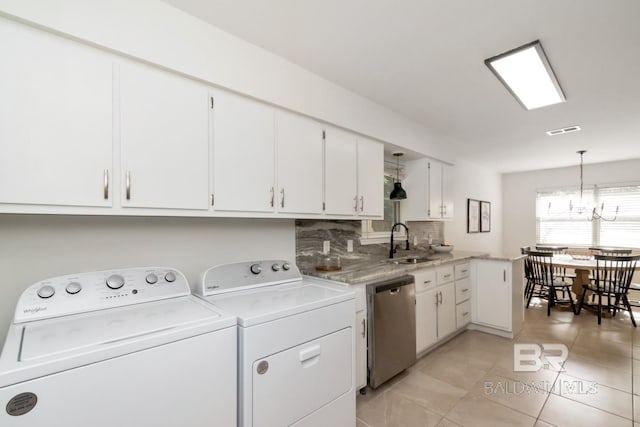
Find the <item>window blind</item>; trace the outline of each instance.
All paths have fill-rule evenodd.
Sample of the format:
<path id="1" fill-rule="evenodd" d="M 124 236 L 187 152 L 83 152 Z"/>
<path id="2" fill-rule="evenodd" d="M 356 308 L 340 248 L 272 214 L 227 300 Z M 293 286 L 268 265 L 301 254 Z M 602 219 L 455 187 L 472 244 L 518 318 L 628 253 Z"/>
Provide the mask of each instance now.
<path id="1" fill-rule="evenodd" d="M 538 192 L 536 200 L 536 226 L 537 242 L 541 243 L 580 246 L 603 246 L 640 248 L 640 185 L 628 185 L 626 186 L 596 186 L 584 189 L 581 201 L 579 189 L 561 189 Z M 616 214 L 616 207 L 619 207 L 616 221 L 591 220 L 594 206 L 607 219 L 614 218 Z"/>

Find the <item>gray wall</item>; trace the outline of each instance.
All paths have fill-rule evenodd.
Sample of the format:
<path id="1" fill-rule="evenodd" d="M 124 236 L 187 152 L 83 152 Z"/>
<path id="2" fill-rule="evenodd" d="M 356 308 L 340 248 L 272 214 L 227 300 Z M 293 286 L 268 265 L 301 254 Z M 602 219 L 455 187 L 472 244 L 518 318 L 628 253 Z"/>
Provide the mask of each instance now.
<path id="1" fill-rule="evenodd" d="M 24 289 L 35 282 L 49 277 L 86 271 L 153 265 L 173 267 L 185 273 L 190 283 L 196 281 L 200 273 L 207 268 L 216 264 L 274 257 L 295 260 L 295 229 L 293 220 L 147 217 L 100 217 L 78 216 L 24 215 L 1 214 L 0 219 L 0 270 L 2 274 L 0 285 L 0 343 L 4 343 L 6 332 L 11 321 L 17 300 Z"/>

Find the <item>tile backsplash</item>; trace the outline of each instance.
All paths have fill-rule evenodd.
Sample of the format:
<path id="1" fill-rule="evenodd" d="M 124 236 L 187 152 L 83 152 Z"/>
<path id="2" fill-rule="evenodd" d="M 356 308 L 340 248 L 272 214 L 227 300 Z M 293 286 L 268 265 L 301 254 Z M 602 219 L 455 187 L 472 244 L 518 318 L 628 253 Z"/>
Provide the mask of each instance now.
<path id="1" fill-rule="evenodd" d="M 296 255 L 298 263 L 309 260 L 322 252 L 323 241 L 330 241 L 331 248 L 330 253 L 339 256 L 344 260 L 355 260 L 376 257 L 386 257 L 389 251 L 389 243 L 371 244 L 364 245 L 360 244 L 361 232 L 361 221 L 357 220 L 296 220 L 295 224 L 296 232 Z M 410 243 L 414 246 L 414 237 L 416 238 L 418 247 L 427 247 L 430 234 L 434 244 L 444 243 L 444 227 L 442 222 L 430 221 L 420 222 L 408 222 Z M 353 240 L 353 252 L 347 252 L 347 240 Z"/>

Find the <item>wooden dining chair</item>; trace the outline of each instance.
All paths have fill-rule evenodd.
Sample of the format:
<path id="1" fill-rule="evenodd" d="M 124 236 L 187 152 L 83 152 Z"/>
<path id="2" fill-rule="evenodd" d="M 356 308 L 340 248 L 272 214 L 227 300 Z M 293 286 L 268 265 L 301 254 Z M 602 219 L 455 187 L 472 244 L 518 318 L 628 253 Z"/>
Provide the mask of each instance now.
<path id="1" fill-rule="evenodd" d="M 623 248 L 603 247 L 591 247 L 588 249 L 595 254 L 604 255 L 623 256 L 627 256 L 632 254 L 632 249 Z"/>
<path id="2" fill-rule="evenodd" d="M 568 249 L 568 246 L 548 245 L 536 245 L 535 247 L 537 251 L 548 252 L 555 254 L 565 254 Z M 555 267 L 555 277 L 560 278 L 563 282 L 569 279 L 573 280 L 576 277 L 574 273 L 567 273 L 567 269 L 563 267 Z M 563 298 L 566 298 L 565 292 L 563 289 Z"/>
<path id="3" fill-rule="evenodd" d="M 534 288 L 534 282 L 529 259 L 528 257 L 524 259 L 524 271 L 526 283 L 524 290 L 524 298 L 529 302 L 529 296 L 530 292 L 533 292 Z M 525 246 L 520 248 L 521 254 L 526 255 L 531 251 L 531 246 Z"/>
<path id="4" fill-rule="evenodd" d="M 598 254 L 594 256 L 596 261 L 595 278 L 595 282 L 583 285 L 583 293 L 578 308 L 577 315 L 581 312 L 587 291 L 593 292 L 598 298 L 597 310 L 598 316 L 598 324 L 601 324 L 602 312 L 602 302 L 604 296 L 606 299 L 606 308 L 615 316 L 618 310 L 624 310 L 629 312 L 632 324 L 636 328 L 636 324 L 628 297 L 628 292 L 637 263 L 640 258 L 640 255 L 628 255 L 624 256 L 608 255 L 600 255 Z"/>
<path id="5" fill-rule="evenodd" d="M 547 300 L 547 315 L 549 316 L 552 307 L 559 303 L 569 303 L 573 312 L 576 313 L 576 306 L 571 291 L 571 284 L 560 280 L 555 275 L 555 269 L 553 263 L 553 253 L 546 251 L 529 251 L 527 258 L 530 264 L 531 271 L 534 289 L 530 293 L 527 302 L 527 308 L 528 308 L 537 287 L 539 297 Z M 557 291 L 562 291 L 562 297 L 559 299 Z"/>

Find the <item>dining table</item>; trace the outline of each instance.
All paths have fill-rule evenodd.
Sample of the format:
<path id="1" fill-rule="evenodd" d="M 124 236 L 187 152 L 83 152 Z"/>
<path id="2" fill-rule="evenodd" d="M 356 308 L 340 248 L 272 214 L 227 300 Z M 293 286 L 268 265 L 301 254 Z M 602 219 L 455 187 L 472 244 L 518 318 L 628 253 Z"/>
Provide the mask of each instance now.
<path id="1" fill-rule="evenodd" d="M 572 284 L 572 290 L 577 297 L 579 302 L 583 292 L 583 285 L 590 284 L 590 276 L 597 265 L 595 258 L 593 256 L 581 255 L 558 254 L 554 254 L 552 260 L 554 268 L 564 268 L 573 269 L 575 273 L 575 277 Z M 640 262 L 636 267 L 636 271 L 640 269 Z"/>

